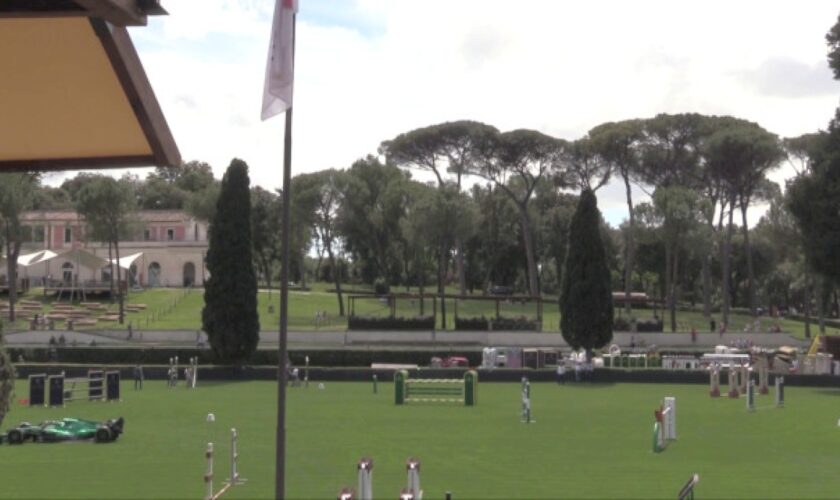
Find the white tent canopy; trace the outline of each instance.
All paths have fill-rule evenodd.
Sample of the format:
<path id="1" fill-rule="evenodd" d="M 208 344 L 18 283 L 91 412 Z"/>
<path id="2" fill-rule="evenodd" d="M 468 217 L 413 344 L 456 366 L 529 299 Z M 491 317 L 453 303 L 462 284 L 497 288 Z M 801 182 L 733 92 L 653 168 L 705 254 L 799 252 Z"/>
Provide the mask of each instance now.
<path id="1" fill-rule="evenodd" d="M 28 267 L 52 259 L 58 255 L 48 249 L 36 252 L 18 256 L 17 263 L 19 266 Z M 5 255 L 0 258 L 0 266 L 6 266 L 7 260 Z"/>
<path id="2" fill-rule="evenodd" d="M 134 254 L 128 255 L 130 256 L 121 257 L 118 263 L 116 258 L 110 260 L 115 264 L 118 264 L 121 269 L 129 270 L 131 266 L 134 262 L 136 260 L 143 255 L 142 251 Z"/>
<path id="3" fill-rule="evenodd" d="M 61 258 L 70 261 L 91 269 L 100 269 L 108 264 L 108 260 L 81 249 L 72 249 L 57 255 L 52 258 Z"/>
<path id="4" fill-rule="evenodd" d="M 29 267 L 51 259 L 57 256 L 57 254 L 49 250 L 43 250 L 35 253 L 19 256 L 18 260 L 18 264 L 25 267 Z"/>

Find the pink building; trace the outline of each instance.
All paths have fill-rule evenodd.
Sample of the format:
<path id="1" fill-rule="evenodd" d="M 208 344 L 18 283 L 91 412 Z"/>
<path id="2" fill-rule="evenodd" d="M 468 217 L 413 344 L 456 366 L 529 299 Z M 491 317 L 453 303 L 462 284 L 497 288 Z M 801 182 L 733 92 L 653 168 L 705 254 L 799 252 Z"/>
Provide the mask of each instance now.
<path id="1" fill-rule="evenodd" d="M 206 222 L 198 220 L 181 210 L 144 210 L 135 212 L 127 228 L 128 237 L 120 241 L 120 257 L 137 256 L 130 264 L 129 280 L 130 286 L 155 287 L 179 287 L 203 285 L 206 274 L 204 259 L 208 247 Z M 49 250 L 58 254 L 74 249 L 82 249 L 101 258 L 108 259 L 108 244 L 91 240 L 86 225 L 76 212 L 66 211 L 31 211 L 23 214 L 22 222 L 26 229 L 27 237 L 21 249 L 22 254 L 44 250 Z M 34 285 L 43 278 L 70 280 L 74 278 L 86 280 L 107 280 L 108 268 L 98 269 L 86 268 L 78 262 L 60 257 L 26 268 L 26 275 Z"/>

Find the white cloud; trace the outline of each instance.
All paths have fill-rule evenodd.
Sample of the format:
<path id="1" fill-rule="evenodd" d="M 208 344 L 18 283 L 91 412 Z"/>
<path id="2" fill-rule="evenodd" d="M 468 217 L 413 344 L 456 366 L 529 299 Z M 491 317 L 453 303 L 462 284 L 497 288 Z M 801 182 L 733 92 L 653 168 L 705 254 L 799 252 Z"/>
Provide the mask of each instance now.
<path id="1" fill-rule="evenodd" d="M 572 140 L 601 122 L 673 112 L 728 114 L 755 121 L 781 136 L 799 135 L 825 126 L 835 109 L 839 92 L 808 95 L 766 91 L 767 86 L 789 90 L 778 71 L 767 71 L 767 61 L 786 61 L 788 71 L 804 68 L 808 75 L 790 75 L 793 80 L 830 88 L 830 74 L 814 68 L 825 67 L 825 33 L 838 16 L 835 2 L 728 1 L 676 2 L 666 0 L 562 2 L 543 0 L 358 0 L 317 5 L 328 0 L 302 0 L 298 26 L 293 165 L 295 173 L 348 166 L 358 157 L 375 152 L 379 143 L 409 129 L 439 122 L 465 118 L 483 121 L 502 129 L 531 128 Z M 211 162 L 219 176 L 232 157 L 241 157 L 251 165 L 252 181 L 272 189 L 281 183 L 283 118 L 258 121 L 272 0 L 170 0 L 164 4 L 172 15 L 152 20 L 150 28 L 131 30 L 143 61 L 184 158 Z M 611 222 L 619 223 L 624 190 L 606 189 L 601 206 L 611 208 Z M 326 8 L 348 8 L 339 25 L 321 18 Z M 359 17 L 358 27 L 347 20 Z"/>

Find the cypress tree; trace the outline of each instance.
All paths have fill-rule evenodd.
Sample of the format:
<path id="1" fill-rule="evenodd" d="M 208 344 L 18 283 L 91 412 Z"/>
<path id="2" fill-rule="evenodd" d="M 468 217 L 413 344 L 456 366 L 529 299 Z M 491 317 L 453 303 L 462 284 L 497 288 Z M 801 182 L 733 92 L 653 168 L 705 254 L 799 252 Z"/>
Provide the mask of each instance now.
<path id="1" fill-rule="evenodd" d="M 589 358 L 593 349 L 602 347 L 613 339 L 613 310 L 611 276 L 606 260 L 606 255 L 600 232 L 601 215 L 597 207 L 597 199 L 591 190 L 587 189 L 582 192 L 575 212 L 570 223 L 568 237 L 569 244 L 562 277 L 560 294 L 561 332 L 567 343 L 574 349 L 586 349 Z"/>
<path id="2" fill-rule="evenodd" d="M 247 163 L 234 158 L 224 175 L 214 217 L 210 226 L 210 240 L 205 263 L 211 277 L 205 281 L 205 306 L 202 312 L 203 327 L 217 360 L 227 363 L 243 363 L 256 350 L 259 338 L 259 320 L 257 308 L 257 286 L 256 275 L 253 267 L 250 204 L 249 180 Z"/>

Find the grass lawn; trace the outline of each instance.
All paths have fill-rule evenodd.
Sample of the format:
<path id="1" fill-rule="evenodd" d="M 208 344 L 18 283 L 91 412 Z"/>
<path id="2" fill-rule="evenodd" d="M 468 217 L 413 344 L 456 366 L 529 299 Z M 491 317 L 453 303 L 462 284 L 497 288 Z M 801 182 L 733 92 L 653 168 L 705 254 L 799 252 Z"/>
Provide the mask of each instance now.
<path id="1" fill-rule="evenodd" d="M 480 384 L 477 407 L 430 405 L 394 406 L 392 384 L 380 384 L 380 394 L 373 395 L 370 384 L 327 383 L 325 390 L 289 388 L 287 493 L 290 498 L 333 498 L 342 486 L 356 487 L 355 462 L 364 455 L 374 457 L 373 487 L 376 497 L 393 499 L 405 484 L 405 459 L 411 455 L 422 459 L 422 486 L 427 498 L 442 498 L 447 489 L 457 498 L 524 498 L 593 497 L 672 498 L 693 472 L 701 475 L 698 498 L 835 498 L 840 490 L 840 475 L 836 474 L 840 389 L 787 388 L 785 408 L 746 412 L 744 400 L 709 399 L 706 385 L 532 385 L 533 425 L 519 423 L 520 389 L 518 384 Z M 165 389 L 163 381 L 148 381 L 145 391 L 135 392 L 124 382 L 124 402 L 112 404 L 73 402 L 64 409 L 34 409 L 14 405 L 4 424 L 70 416 L 95 419 L 125 416 L 126 432 L 115 444 L 26 444 L 22 446 L 0 446 L 0 490 L 3 498 L 200 498 L 203 494 L 204 450 L 207 440 L 217 441 L 217 478 L 224 479 L 227 471 L 227 430 L 235 425 L 240 432 L 240 471 L 249 481 L 225 498 L 268 498 L 273 495 L 276 385 L 268 382 L 201 384 L 197 390 Z M 651 452 L 653 409 L 666 394 L 677 398 L 677 440 L 661 455 Z M 758 407 L 771 406 L 773 396 L 760 396 Z M 216 423 L 205 423 L 207 412 L 215 413 Z M 25 382 L 18 382 L 18 395 L 26 393 Z"/>
<path id="2" fill-rule="evenodd" d="M 144 304 L 148 307 L 143 311 L 126 314 L 126 320 L 141 330 L 197 330 L 201 328 L 201 311 L 204 305 L 202 288 L 189 290 L 159 288 L 129 293 L 127 303 Z M 314 283 L 309 291 L 289 291 L 289 328 L 296 331 L 317 330 L 345 330 L 347 321 L 340 317 L 336 296 L 326 283 Z M 261 328 L 265 330 L 279 330 L 279 291 L 261 290 L 258 296 Z M 677 332 L 687 333 L 694 327 L 700 333 L 709 332 L 709 323 L 703 316 L 699 304 L 694 311 L 678 311 L 677 316 Z M 465 300 L 458 303 L 458 312 L 461 317 L 495 317 L 496 305 L 493 301 Z M 385 316 L 390 314 L 390 305 L 374 297 L 355 300 L 356 315 Z M 536 304 L 502 301 L 499 306 L 501 316 L 536 318 Z M 804 322 L 761 317 L 760 326 L 762 332 L 777 324 L 785 332 L 804 339 Z M 556 302 L 547 300 L 543 306 L 543 331 L 559 332 L 559 307 Z M 420 300 L 399 299 L 397 303 L 396 316 L 413 317 L 420 314 Z M 729 332 L 735 333 L 743 331 L 745 326 L 753 324 L 754 318 L 744 314 L 731 314 Z M 33 288 L 22 299 L 42 301 L 45 306 L 44 311 L 49 313 L 53 300 L 43 297 L 41 288 Z M 447 300 L 447 330 L 454 327 L 455 300 Z M 314 319 L 317 311 L 326 311 L 330 320 L 326 324 L 316 325 Z M 94 329 L 126 329 L 114 322 L 100 322 Z M 645 320 L 653 317 L 653 310 L 636 310 L 637 319 Z M 424 314 L 431 314 L 433 310 L 432 297 L 425 299 Z M 27 322 L 19 320 L 12 329 L 28 329 Z M 712 315 L 719 327 L 721 320 L 720 313 Z M 666 313 L 665 330 L 670 331 L 669 318 Z M 818 334 L 818 327 L 812 323 L 812 334 Z M 116 312 L 117 306 L 112 303 L 109 310 Z M 828 328 L 828 333 L 837 334 L 836 329 Z M 439 313 L 438 328 L 442 325 Z M 394 287 L 395 292 L 404 292 Z"/>

